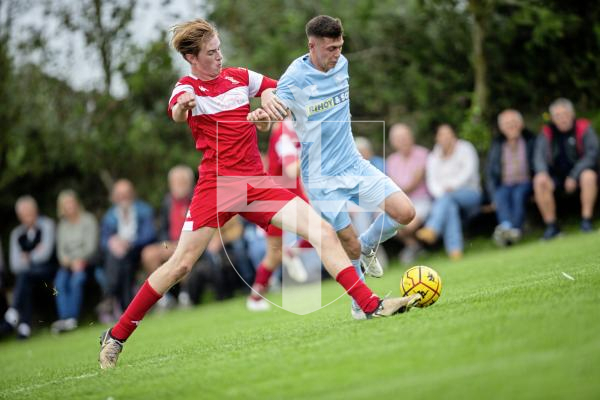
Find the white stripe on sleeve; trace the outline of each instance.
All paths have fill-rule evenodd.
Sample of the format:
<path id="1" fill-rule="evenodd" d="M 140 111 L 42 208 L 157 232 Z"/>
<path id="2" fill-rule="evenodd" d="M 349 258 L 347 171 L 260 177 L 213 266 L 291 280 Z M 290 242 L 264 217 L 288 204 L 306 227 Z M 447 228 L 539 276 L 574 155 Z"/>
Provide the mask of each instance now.
<path id="1" fill-rule="evenodd" d="M 255 97 L 258 92 L 261 86 L 263 78 L 263 75 L 260 74 L 250 70 L 248 70 L 249 78 L 248 89 L 249 93 L 249 97 Z"/>
<path id="2" fill-rule="evenodd" d="M 172 92 L 172 94 L 169 100 L 169 104 L 171 102 L 174 97 L 180 93 L 184 92 L 188 92 L 189 93 L 194 94 L 194 90 L 192 86 L 190 85 L 185 85 L 179 84 L 177 85 L 176 85 Z"/>

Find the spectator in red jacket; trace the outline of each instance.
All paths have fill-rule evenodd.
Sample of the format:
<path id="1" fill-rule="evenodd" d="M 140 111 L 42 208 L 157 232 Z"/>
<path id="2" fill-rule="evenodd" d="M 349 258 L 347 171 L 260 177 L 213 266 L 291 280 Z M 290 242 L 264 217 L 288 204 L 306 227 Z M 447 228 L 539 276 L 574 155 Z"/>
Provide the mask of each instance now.
<path id="1" fill-rule="evenodd" d="M 584 119 L 576 119 L 575 111 L 572 103 L 568 99 L 558 98 L 550 106 L 551 123 L 544 126 L 537 139 L 534 157 L 534 167 L 536 174 L 534 178 L 534 192 L 536 202 L 546 226 L 543 238 L 549 240 L 560 234 L 560 229 L 557 224 L 556 205 L 554 194 L 558 190 L 571 194 L 580 188 L 581 210 L 581 230 L 586 233 L 593 230 L 592 221 L 593 211 L 596 200 L 598 188 L 598 161 L 599 147 L 597 135 L 589 121 Z"/>

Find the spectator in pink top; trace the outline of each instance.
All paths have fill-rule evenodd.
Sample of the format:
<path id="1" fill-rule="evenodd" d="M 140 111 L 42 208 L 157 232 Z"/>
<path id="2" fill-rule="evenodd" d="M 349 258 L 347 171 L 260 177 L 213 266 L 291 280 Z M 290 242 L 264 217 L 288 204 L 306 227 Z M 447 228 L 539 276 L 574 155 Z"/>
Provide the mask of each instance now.
<path id="1" fill-rule="evenodd" d="M 415 237 L 415 232 L 424 223 L 431 209 L 432 201 L 426 188 L 425 173 L 427 158 L 429 151 L 424 147 L 415 144 L 412 130 L 407 124 L 397 123 L 390 128 L 389 135 L 389 141 L 395 152 L 386 158 L 386 173 L 410 198 L 416 210 L 416 217 L 405 227 L 398 232 L 398 236 L 404 244 L 404 248 L 400 256 L 400 262 L 407 264 L 413 262 L 421 249 L 419 243 Z"/>

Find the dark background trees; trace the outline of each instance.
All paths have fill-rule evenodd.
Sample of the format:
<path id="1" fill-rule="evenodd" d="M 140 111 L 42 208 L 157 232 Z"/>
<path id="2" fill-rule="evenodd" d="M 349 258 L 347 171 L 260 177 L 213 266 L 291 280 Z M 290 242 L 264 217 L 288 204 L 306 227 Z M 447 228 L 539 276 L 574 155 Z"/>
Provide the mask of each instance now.
<path id="1" fill-rule="evenodd" d="M 578 2 L 521 0 L 427 0 L 288 1 L 239 2 L 231 0 L 209 0 L 196 13 L 186 14 L 211 19 L 220 29 L 227 64 L 247 67 L 278 78 L 293 59 L 307 52 L 304 25 L 309 18 L 322 13 L 341 17 L 345 30 L 344 54 L 350 60 L 352 112 L 354 120 L 406 121 L 415 127 L 420 142 L 430 145 L 435 124 L 448 121 L 484 152 L 495 129 L 495 115 L 506 106 L 522 110 L 531 128 L 537 130 L 549 103 L 559 95 L 573 99 L 579 113 L 600 122 L 600 3 L 589 1 Z M 177 162 L 196 167 L 201 155 L 196 153 L 186 126 L 171 123 L 165 114 L 166 102 L 180 73 L 173 60 L 178 56 L 169 48 L 167 31 L 141 44 L 132 39 L 131 31 L 144 19 L 144 2 L 129 0 L 91 0 L 83 2 L 52 0 L 43 1 L 44 18 L 57 22 L 57 30 L 80 37 L 90 53 L 97 56 L 102 77 L 88 89 L 74 89 L 67 79 L 48 71 L 47 65 L 65 55 L 52 49 L 41 27 L 46 21 L 31 22 L 15 36 L 15 21 L 26 16 L 32 1 L 0 0 L 0 211 L 2 239 L 15 222 L 13 203 L 18 196 L 30 192 L 37 197 L 44 212 L 54 216 L 56 193 L 67 186 L 79 190 L 87 207 L 100 213 L 108 204 L 108 188 L 114 179 L 126 176 L 134 181 L 141 196 L 157 206 L 166 187 L 166 170 Z M 371 128 L 363 124 L 355 126 L 356 134 L 371 136 L 381 148 L 381 125 Z M 118 96 L 110 89 L 118 80 L 122 87 Z"/>

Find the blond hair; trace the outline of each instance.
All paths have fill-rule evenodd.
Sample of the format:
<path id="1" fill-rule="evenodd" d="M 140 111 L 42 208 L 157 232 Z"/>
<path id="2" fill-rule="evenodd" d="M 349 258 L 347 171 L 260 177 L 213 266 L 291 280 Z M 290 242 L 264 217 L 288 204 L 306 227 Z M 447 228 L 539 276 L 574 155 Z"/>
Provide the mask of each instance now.
<path id="1" fill-rule="evenodd" d="M 57 215 L 60 219 L 64 217 L 64 208 L 63 203 L 66 198 L 70 197 L 74 199 L 78 206 L 80 211 L 84 211 L 79 198 L 78 194 L 74 190 L 70 189 L 63 189 L 59 194 L 57 198 Z"/>
<path id="2" fill-rule="evenodd" d="M 202 45 L 218 34 L 216 28 L 206 20 L 200 19 L 193 20 L 174 25 L 170 30 L 172 34 L 171 43 L 174 49 L 178 51 L 185 59 L 185 55 L 189 54 L 196 55 L 201 51 Z"/>

